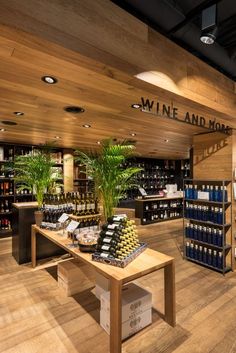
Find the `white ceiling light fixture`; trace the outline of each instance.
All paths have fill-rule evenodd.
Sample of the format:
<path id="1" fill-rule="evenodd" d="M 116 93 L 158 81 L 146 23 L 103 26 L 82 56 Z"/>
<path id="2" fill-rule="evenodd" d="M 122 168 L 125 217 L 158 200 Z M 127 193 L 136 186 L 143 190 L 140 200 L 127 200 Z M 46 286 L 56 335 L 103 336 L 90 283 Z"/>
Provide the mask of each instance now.
<path id="1" fill-rule="evenodd" d="M 217 34 L 217 8 L 216 4 L 213 5 L 203 10 L 202 13 L 201 33 L 200 39 L 202 43 L 209 45 L 211 45 L 215 42 Z"/>

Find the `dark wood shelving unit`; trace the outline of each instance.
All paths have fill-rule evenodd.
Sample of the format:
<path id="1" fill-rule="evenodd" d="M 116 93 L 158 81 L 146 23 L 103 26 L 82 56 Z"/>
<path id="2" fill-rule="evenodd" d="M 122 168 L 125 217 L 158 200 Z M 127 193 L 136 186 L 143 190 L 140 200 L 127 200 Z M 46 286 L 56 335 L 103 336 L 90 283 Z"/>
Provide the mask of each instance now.
<path id="1" fill-rule="evenodd" d="M 34 146 L 25 144 L 21 144 L 1 143 L 0 148 L 3 148 L 3 157 L 7 159 L 0 160 L 0 172 L 5 171 L 6 167 L 11 169 L 11 163 L 13 163 L 15 156 L 19 155 L 23 155 L 32 151 L 36 149 L 40 148 L 40 146 Z M 23 200 L 28 200 L 24 202 L 29 202 L 34 200 L 34 194 L 20 194 L 16 193 L 17 185 L 18 184 L 14 181 L 14 177 L 10 177 L 6 176 L 2 177 L 0 175 L 0 182 L 9 182 L 13 183 L 13 194 L 9 195 L 0 195 L 0 201 L 9 199 L 11 204 L 16 202 L 20 202 Z M 63 163 L 61 161 L 63 161 L 63 150 L 60 148 L 52 147 L 52 153 L 56 156 L 60 154 L 61 159 L 60 163 L 54 163 L 53 167 L 62 168 L 63 172 Z M 0 220 L 5 216 L 11 223 L 12 219 L 12 207 L 9 212 L 0 214 L 1 217 Z M 8 229 L 0 229 L 0 236 L 8 236 L 12 234 L 12 231 Z M 57 180 L 63 181 L 63 177 Z M 9 149 L 11 151 L 9 154 Z M 8 157 L 10 153 L 10 158 Z"/>
<path id="2" fill-rule="evenodd" d="M 210 185 L 218 188 L 214 190 L 226 190 L 230 199 L 232 185 L 230 180 L 202 180 L 186 179 L 184 182 L 183 216 L 183 257 L 186 259 L 224 274 L 232 269 L 232 222 L 231 201 L 224 200 L 224 196 L 222 201 L 214 201 L 199 199 L 185 198 L 185 185 L 191 185 L 191 188 L 197 186 L 196 190 L 201 191 L 202 185 Z M 187 212 L 184 210 L 187 202 L 191 204 L 200 205 L 197 207 L 206 206 L 217 206 L 216 208 L 222 209 L 222 224 L 195 218 L 189 217 Z M 212 229 L 221 229 L 222 242 L 223 246 L 219 246 L 212 243 L 199 240 L 186 234 L 186 230 L 190 225 L 197 226 L 197 235 L 199 230 L 199 226 L 205 227 L 208 235 L 208 228 L 211 228 L 209 235 L 212 234 Z M 206 256 L 211 256 L 213 259 L 212 249 L 218 256 L 222 256 L 222 262 L 223 264 L 222 269 L 208 264 L 195 258 L 195 254 L 199 254 L 199 251 L 206 252 Z M 188 256 L 187 251 L 193 252 L 193 256 Z M 216 232 L 214 236 L 220 236 Z M 206 199 L 208 191 L 204 191 L 206 194 Z M 225 191 L 222 191 L 222 195 L 224 195 Z M 197 197 L 199 197 L 200 193 L 197 193 Z M 186 222 L 188 222 L 187 228 L 186 227 Z M 195 208 L 192 212 L 196 211 Z M 231 261 L 228 261 L 229 257 Z M 192 246 L 192 248 L 188 248 Z"/>

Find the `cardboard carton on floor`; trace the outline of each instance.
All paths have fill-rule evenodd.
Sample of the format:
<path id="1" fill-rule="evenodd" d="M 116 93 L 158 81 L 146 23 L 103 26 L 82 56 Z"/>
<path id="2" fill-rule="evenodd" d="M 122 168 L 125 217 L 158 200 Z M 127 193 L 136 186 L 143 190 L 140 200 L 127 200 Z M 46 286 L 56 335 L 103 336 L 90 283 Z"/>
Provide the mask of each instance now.
<path id="1" fill-rule="evenodd" d="M 66 261 L 58 264 L 58 286 L 66 292 L 64 293 L 68 296 L 72 295 L 90 288 L 94 286 L 95 276 L 95 271 L 88 265 L 78 261 L 74 259 L 72 260 Z"/>

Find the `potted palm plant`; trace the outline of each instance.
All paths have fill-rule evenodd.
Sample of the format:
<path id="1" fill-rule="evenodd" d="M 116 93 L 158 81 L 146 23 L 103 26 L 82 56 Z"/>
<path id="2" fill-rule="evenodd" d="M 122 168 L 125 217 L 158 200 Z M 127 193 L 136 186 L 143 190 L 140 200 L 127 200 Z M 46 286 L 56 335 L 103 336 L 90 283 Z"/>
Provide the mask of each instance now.
<path id="1" fill-rule="evenodd" d="M 102 142 L 100 146 L 101 148 L 99 152 L 92 152 L 88 153 L 78 150 L 75 153 L 77 161 L 86 166 L 88 176 L 94 180 L 95 190 L 103 207 L 104 220 L 106 221 L 108 217 L 112 216 L 114 212 L 114 208 L 118 205 L 119 201 L 125 194 L 127 190 L 135 185 L 134 177 L 136 173 L 140 172 L 141 168 L 128 168 L 124 166 L 125 161 L 132 156 L 134 155 L 135 145 L 127 141 L 115 143 L 110 139 Z"/>
<path id="2" fill-rule="evenodd" d="M 59 169 L 54 167 L 54 161 L 52 158 L 50 149 L 48 147 L 42 146 L 41 149 L 34 150 L 26 155 L 20 156 L 16 156 L 14 163 L 15 176 L 14 179 L 17 185 L 17 190 L 27 189 L 35 195 L 36 200 L 38 203 L 38 211 L 35 211 L 35 220 L 37 225 L 41 224 L 43 216 L 42 208 L 43 204 L 44 192 L 52 192 L 56 184 L 57 180 L 61 177 Z"/>

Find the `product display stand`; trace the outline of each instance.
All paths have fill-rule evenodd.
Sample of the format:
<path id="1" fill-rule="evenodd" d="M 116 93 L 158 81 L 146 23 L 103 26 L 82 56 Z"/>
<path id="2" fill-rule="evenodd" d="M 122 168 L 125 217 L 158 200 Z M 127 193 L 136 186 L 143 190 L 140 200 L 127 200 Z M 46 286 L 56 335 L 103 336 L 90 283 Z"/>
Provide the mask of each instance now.
<path id="1" fill-rule="evenodd" d="M 127 283 L 153 272 L 164 268 L 164 300 L 165 298 L 164 311 L 165 320 L 170 326 L 175 326 L 176 321 L 175 302 L 175 278 L 174 259 L 171 257 L 151 249 L 147 249 L 124 269 L 110 266 L 98 262 L 92 261 L 91 254 L 79 252 L 79 249 L 71 248 L 67 246 L 68 240 L 58 235 L 57 232 L 46 230 L 33 225 L 31 235 L 32 239 L 31 244 L 32 244 L 31 253 L 32 266 L 36 267 L 36 244 L 37 238 L 42 236 L 47 238 L 64 249 L 73 256 L 79 259 L 90 266 L 110 281 L 110 286 L 111 290 L 110 295 L 110 353 L 121 353 L 122 349 L 121 329 L 122 321 L 121 313 L 122 311 L 122 286 Z"/>
<path id="2" fill-rule="evenodd" d="M 165 197 L 161 198 L 153 197 L 154 198 L 142 199 L 135 199 L 135 217 L 141 219 L 141 224 L 144 225 L 155 223 L 181 218 L 182 216 L 182 210 L 183 204 L 182 206 L 183 197 L 170 197 L 172 198 Z"/>
<path id="3" fill-rule="evenodd" d="M 214 180 L 201 180 L 185 179 L 184 182 L 183 222 L 184 258 L 220 272 L 224 274 L 232 269 L 232 234 L 231 227 L 232 221 L 231 198 L 231 181 L 223 180 L 224 181 Z"/>

